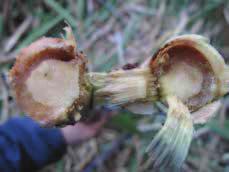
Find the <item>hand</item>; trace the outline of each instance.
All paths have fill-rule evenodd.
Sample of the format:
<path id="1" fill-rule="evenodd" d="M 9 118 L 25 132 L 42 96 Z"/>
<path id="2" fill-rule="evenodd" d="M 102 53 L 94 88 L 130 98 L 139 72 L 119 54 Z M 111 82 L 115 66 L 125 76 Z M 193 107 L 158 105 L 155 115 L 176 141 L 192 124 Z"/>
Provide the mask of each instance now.
<path id="1" fill-rule="evenodd" d="M 77 144 L 90 138 L 96 135 L 108 119 L 108 118 L 114 114 L 114 112 L 107 112 L 106 114 L 102 114 L 100 115 L 96 113 L 97 120 L 94 122 L 79 122 L 72 126 L 67 126 L 61 129 L 62 133 L 67 144 L 74 145 L 72 144 Z M 99 113 L 103 113 L 105 112 L 101 112 Z"/>

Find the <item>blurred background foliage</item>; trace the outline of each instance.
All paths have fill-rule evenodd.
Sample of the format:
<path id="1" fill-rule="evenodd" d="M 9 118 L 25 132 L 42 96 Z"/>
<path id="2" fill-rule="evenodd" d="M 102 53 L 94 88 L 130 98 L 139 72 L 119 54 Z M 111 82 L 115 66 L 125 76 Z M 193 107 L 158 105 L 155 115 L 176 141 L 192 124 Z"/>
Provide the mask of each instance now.
<path id="1" fill-rule="evenodd" d="M 197 33 L 206 36 L 225 58 L 227 63 L 229 59 L 229 0 L 127 0 L 15 0 L 1 0 L 0 11 L 0 115 L 0 121 L 3 122 L 8 118 L 16 114 L 22 114 L 12 97 L 7 76 L 8 71 L 12 65 L 19 50 L 40 37 L 45 36 L 61 36 L 62 28 L 68 23 L 73 29 L 80 50 L 84 51 L 89 60 L 89 71 L 108 71 L 122 66 L 128 63 L 139 64 L 152 55 L 160 46 L 166 40 L 173 36 L 186 33 Z M 43 172 L 62 172 L 83 171 L 87 172 L 94 171 L 106 172 L 108 171 L 127 172 L 153 171 L 147 162 L 144 152 L 146 146 L 161 127 L 164 122 L 166 107 L 157 102 L 153 115 L 135 115 L 125 111 L 120 111 L 106 126 L 98 136 L 78 146 L 68 148 L 68 154 L 60 161 L 40 171 Z M 186 162 L 183 166 L 183 171 L 216 172 L 229 172 L 229 122 L 228 113 L 229 99 L 226 95 L 222 101 L 223 105 L 219 111 L 217 117 L 206 125 L 196 127 L 194 138 Z"/>

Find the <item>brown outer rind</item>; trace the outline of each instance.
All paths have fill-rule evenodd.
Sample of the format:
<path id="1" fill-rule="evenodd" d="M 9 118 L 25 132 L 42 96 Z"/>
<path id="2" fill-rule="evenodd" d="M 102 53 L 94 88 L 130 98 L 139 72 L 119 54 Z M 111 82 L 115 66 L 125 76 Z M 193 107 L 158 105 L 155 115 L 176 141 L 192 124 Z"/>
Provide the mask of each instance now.
<path id="1" fill-rule="evenodd" d="M 185 46 L 194 49 L 194 50 L 199 52 L 204 59 L 208 62 L 211 67 L 211 69 L 214 73 L 215 77 L 217 86 L 212 89 L 212 92 L 214 96 L 214 98 L 217 98 L 226 93 L 223 89 L 222 91 L 223 83 L 225 81 L 222 81 L 219 70 L 220 70 L 224 70 L 226 68 L 223 59 L 214 48 L 208 44 L 208 43 L 201 39 L 194 39 L 188 36 L 189 37 L 183 36 L 185 37 L 180 36 L 180 37 L 173 39 L 168 42 L 161 48 L 157 51 L 157 52 L 152 58 L 149 64 L 149 68 L 150 67 L 153 74 L 157 76 L 157 82 L 161 75 L 160 71 L 161 66 L 163 66 L 163 63 L 161 64 L 158 63 L 158 59 L 160 58 L 166 63 L 168 57 L 164 55 L 170 50 L 168 49 L 170 49 L 176 46 Z M 208 51 L 212 51 L 218 55 L 217 57 L 212 57 L 206 56 L 204 51 L 203 46 L 207 46 L 208 49 L 205 49 L 207 52 L 209 48 L 210 50 Z M 161 91 L 159 86 L 158 89 L 158 96 L 162 98 Z M 193 107 L 189 106 L 190 110 L 197 110 L 195 109 L 200 107 Z M 214 99 L 210 98 L 212 99 L 205 103 L 210 103 Z M 202 104 L 198 105 L 202 107 Z M 217 64 L 214 63 L 216 60 Z M 219 65 L 220 66 L 222 67 L 219 69 Z M 223 74 L 223 71 L 220 73 Z"/>
<path id="2" fill-rule="evenodd" d="M 219 83 L 218 91 L 218 95 L 216 96 L 222 96 L 228 92 L 229 90 L 228 84 L 229 74 L 229 68 L 227 64 L 226 66 L 224 59 L 216 49 L 212 46 L 210 44 L 208 39 L 202 36 L 193 34 L 189 34 L 187 35 L 183 35 L 175 37 L 168 41 L 167 42 L 167 43 L 177 41 L 183 41 L 190 42 L 190 43 L 193 47 L 194 48 L 203 54 L 204 56 L 210 64 L 211 65 L 216 77 L 218 78 Z"/>
<path id="3" fill-rule="evenodd" d="M 46 126 L 52 126 L 58 124 L 65 123 L 70 120 L 74 119 L 74 115 L 76 111 L 80 111 L 83 106 L 87 103 L 89 98 L 89 94 L 87 90 L 88 85 L 87 84 L 84 76 L 86 69 L 86 64 L 87 62 L 83 53 L 77 53 L 75 49 L 76 48 L 70 41 L 58 38 L 48 38 L 44 37 L 34 42 L 27 47 L 21 50 L 19 54 L 16 59 L 16 62 L 10 72 L 11 85 L 14 91 L 16 100 L 21 108 L 25 112 L 34 119 Z M 37 64 L 46 59 L 55 59 L 72 63 L 80 64 L 79 72 L 80 94 L 80 98 L 76 99 L 72 105 L 66 109 L 64 113 L 59 114 L 55 114 L 55 109 L 41 104 L 34 101 L 27 91 L 26 92 L 25 82 L 31 71 Z"/>

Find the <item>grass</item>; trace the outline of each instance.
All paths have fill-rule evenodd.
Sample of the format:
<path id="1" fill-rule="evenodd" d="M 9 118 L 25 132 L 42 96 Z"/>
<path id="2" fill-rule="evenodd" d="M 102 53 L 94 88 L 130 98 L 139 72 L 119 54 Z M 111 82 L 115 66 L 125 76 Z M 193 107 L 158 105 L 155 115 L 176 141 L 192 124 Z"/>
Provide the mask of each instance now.
<path id="1" fill-rule="evenodd" d="M 52 28 L 64 19 L 64 17 L 59 15 L 59 16 L 56 17 L 52 16 L 49 17 L 46 22 L 45 21 L 42 25 L 41 24 L 39 28 L 36 28 L 32 29 L 31 34 L 26 37 L 23 41 L 21 41 L 16 50 L 17 53 L 21 48 L 22 48 L 26 46 L 32 42 L 33 41 L 44 35 Z"/>
<path id="2" fill-rule="evenodd" d="M 2 58 L 8 62 L 0 65 L 0 72 L 3 73 L 3 70 L 9 70 L 13 60 L 7 60 L 15 57 L 14 53 L 40 37 L 45 36 L 58 36 L 65 22 L 72 26 L 78 42 L 78 47 L 86 53 L 91 64 L 92 69 L 98 71 L 108 71 L 122 65 L 121 62 L 130 63 L 141 62 L 152 55 L 162 42 L 175 34 L 188 33 L 198 33 L 206 36 L 213 40 L 213 44 L 217 46 L 222 50 L 229 47 L 228 43 L 221 42 L 226 34 L 221 32 L 226 26 L 229 33 L 229 23 L 226 23 L 223 11 L 226 6 L 227 1 L 221 0 L 202 0 L 198 1 L 178 0 L 138 0 L 130 1 L 112 0 L 108 1 L 104 0 L 59 0 L 43 0 L 39 1 L 25 0 L 23 4 L 17 4 L 17 1 L 13 1 L 8 10 L 3 8 L 9 1 L 3 1 L 3 5 L 0 9 L 0 58 Z M 88 162 L 84 164 L 89 165 L 91 161 L 86 159 L 82 152 L 84 151 L 95 156 L 100 156 L 103 152 L 103 146 L 107 146 L 112 150 L 111 144 L 116 140 L 124 133 L 130 133 L 133 137 L 124 141 L 123 145 L 120 149 L 116 150 L 114 156 L 109 157 L 99 168 L 93 171 L 108 171 L 112 169 L 131 171 L 142 169 L 142 171 L 150 171 L 145 163 L 136 163 L 145 159 L 144 149 L 158 130 L 154 125 L 156 121 L 163 121 L 166 108 L 160 104 L 155 105 L 155 114 L 151 116 L 140 116 L 121 111 L 105 128 L 99 136 L 79 146 L 69 148 L 69 153 L 60 161 L 42 170 L 42 172 L 54 171 L 63 172 L 70 167 L 71 171 L 74 169 L 82 170 L 78 162 Z M 193 140 L 189 155 L 183 169 L 185 171 L 197 171 L 201 172 L 222 171 L 228 171 L 229 167 L 228 160 L 226 163 L 222 161 L 229 149 L 228 145 L 229 133 L 228 113 L 221 112 L 215 120 L 209 122 L 207 131 L 203 130 L 203 126 L 196 128 L 196 133 L 201 133 L 197 138 Z M 4 46 L 27 16 L 33 15 L 33 21 L 24 32 L 19 39 L 8 53 L 4 52 Z M 9 99 L 9 107 L 4 107 L 2 96 L 0 94 L 0 112 L 4 108 L 8 108 L 8 118 L 20 111 L 13 100 Z M 139 131 L 139 123 L 147 126 L 151 126 L 151 130 Z M 119 162 L 118 157 L 122 157 L 123 163 Z M 226 98 L 223 103 L 227 106 L 228 101 Z M 227 58 L 229 55 L 222 52 Z M 183 22 L 184 26 L 178 28 Z M 145 165 L 143 169 L 139 164 Z M 226 120 L 222 125 L 222 119 Z M 139 143 L 141 149 L 137 149 Z M 9 88 L 8 90 L 9 95 L 11 95 Z M 184 19 L 187 15 L 187 21 Z M 95 151 L 96 155 L 92 152 Z"/>

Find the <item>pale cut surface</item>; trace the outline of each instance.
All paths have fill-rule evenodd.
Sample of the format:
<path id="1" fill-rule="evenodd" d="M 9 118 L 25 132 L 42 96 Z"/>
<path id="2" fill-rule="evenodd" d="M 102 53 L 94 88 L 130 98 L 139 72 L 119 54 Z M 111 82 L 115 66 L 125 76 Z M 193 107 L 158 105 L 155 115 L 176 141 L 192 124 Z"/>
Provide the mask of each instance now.
<path id="1" fill-rule="evenodd" d="M 59 111 L 64 111 L 68 107 L 72 105 L 74 101 L 79 97 L 79 69 L 78 65 L 70 62 L 65 62 L 58 60 L 49 59 L 42 62 L 32 71 L 26 82 L 26 85 L 34 100 L 35 101 L 44 105 L 54 107 L 58 107 Z"/>
<path id="2" fill-rule="evenodd" d="M 167 95 L 175 95 L 183 101 L 184 101 L 193 96 L 199 93 L 202 87 L 203 77 L 202 73 L 199 69 L 194 66 L 191 66 L 184 62 L 180 62 L 173 65 L 169 72 L 164 75 L 160 78 L 160 82 L 162 89 L 163 93 Z"/>

